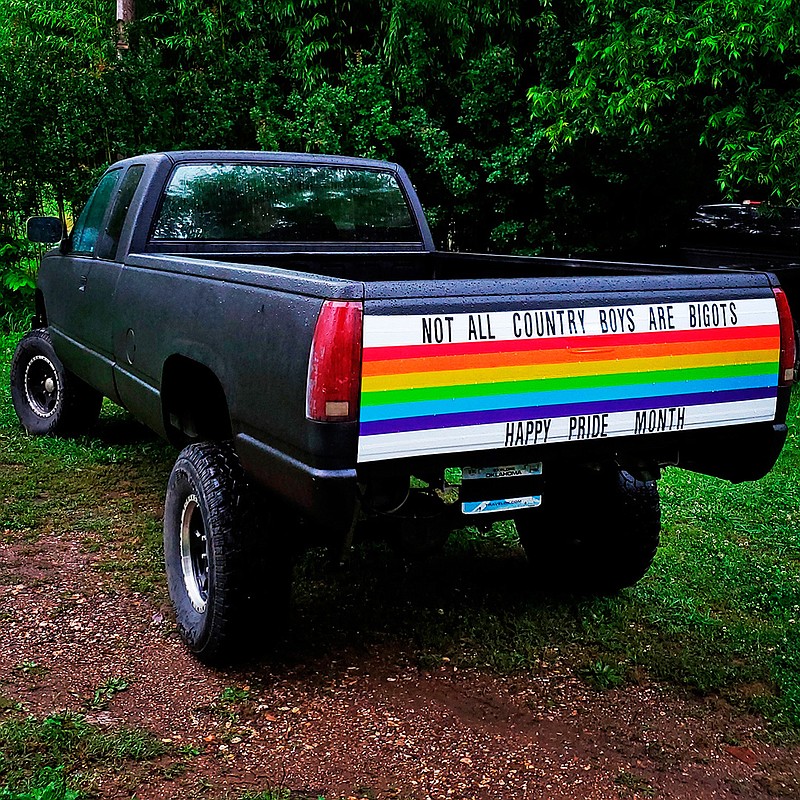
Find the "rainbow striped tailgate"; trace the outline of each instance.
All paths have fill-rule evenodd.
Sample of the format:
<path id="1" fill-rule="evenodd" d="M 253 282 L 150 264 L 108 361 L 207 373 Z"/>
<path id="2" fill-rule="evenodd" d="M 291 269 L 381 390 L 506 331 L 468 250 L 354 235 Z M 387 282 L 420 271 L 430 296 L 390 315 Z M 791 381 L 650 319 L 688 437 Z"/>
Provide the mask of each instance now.
<path id="1" fill-rule="evenodd" d="M 778 316 L 773 298 L 605 307 L 535 309 L 444 315 L 384 315 L 365 313 L 359 449 L 359 462 L 430 454 L 519 447 L 527 445 L 662 432 L 771 420 L 775 417 L 780 347 Z"/>

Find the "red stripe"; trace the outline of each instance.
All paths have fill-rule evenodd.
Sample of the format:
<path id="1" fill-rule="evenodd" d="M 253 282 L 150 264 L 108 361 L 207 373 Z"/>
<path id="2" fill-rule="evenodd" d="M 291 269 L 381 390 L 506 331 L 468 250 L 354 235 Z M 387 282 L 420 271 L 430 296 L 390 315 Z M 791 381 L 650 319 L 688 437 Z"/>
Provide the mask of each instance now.
<path id="1" fill-rule="evenodd" d="M 658 331 L 622 334 L 597 334 L 593 335 L 529 339 L 467 342 L 461 343 L 407 345 L 372 347 L 364 347 L 362 361 L 377 361 L 401 359 L 428 358 L 440 356 L 469 355 L 546 350 L 646 345 L 655 341 L 666 344 L 671 343 L 709 341 L 727 341 L 757 337 L 776 336 L 780 333 L 778 324 L 755 326 L 744 326 L 737 328 L 712 328 L 676 331 Z"/>

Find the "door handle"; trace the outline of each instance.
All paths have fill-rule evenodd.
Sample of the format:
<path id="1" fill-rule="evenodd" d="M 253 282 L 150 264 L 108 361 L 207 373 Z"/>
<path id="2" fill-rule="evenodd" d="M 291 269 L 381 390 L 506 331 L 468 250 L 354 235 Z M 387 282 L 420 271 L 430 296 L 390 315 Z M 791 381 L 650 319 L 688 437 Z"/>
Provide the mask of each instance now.
<path id="1" fill-rule="evenodd" d="M 89 275 L 85 274 L 81 276 L 79 285 L 78 290 L 82 292 L 85 292 L 88 281 L 88 276 Z"/>

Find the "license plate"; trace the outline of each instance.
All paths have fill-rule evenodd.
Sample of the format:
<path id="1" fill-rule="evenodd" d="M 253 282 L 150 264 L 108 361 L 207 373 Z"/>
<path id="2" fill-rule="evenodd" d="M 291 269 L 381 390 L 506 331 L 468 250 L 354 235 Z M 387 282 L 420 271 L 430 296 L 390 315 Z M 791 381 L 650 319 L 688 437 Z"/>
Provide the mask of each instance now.
<path id="1" fill-rule="evenodd" d="M 533 476 L 542 474 L 542 462 L 528 464 L 494 467 L 482 468 L 462 467 L 462 480 L 503 478 Z"/>
<path id="2" fill-rule="evenodd" d="M 538 507 L 541 503 L 541 495 L 523 497 L 473 502 L 466 502 L 462 503 L 462 513 L 466 515 L 472 515 L 492 513 L 509 512 L 524 509 Z"/>

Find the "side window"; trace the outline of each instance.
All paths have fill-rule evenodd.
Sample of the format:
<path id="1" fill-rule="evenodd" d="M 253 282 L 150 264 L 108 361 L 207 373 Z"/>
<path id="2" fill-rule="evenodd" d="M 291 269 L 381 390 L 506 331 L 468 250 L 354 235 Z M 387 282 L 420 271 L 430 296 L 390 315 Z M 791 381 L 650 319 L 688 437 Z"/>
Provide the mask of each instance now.
<path id="1" fill-rule="evenodd" d="M 73 229 L 72 236 L 72 252 L 89 254 L 93 252 L 112 193 L 120 174 L 118 170 L 105 174 L 89 199 Z"/>
<path id="2" fill-rule="evenodd" d="M 96 249 L 96 255 L 100 258 L 114 260 L 116 256 L 119 240 L 133 197 L 144 172 L 144 165 L 136 165 L 129 168 L 119 186 L 105 233 Z"/>

